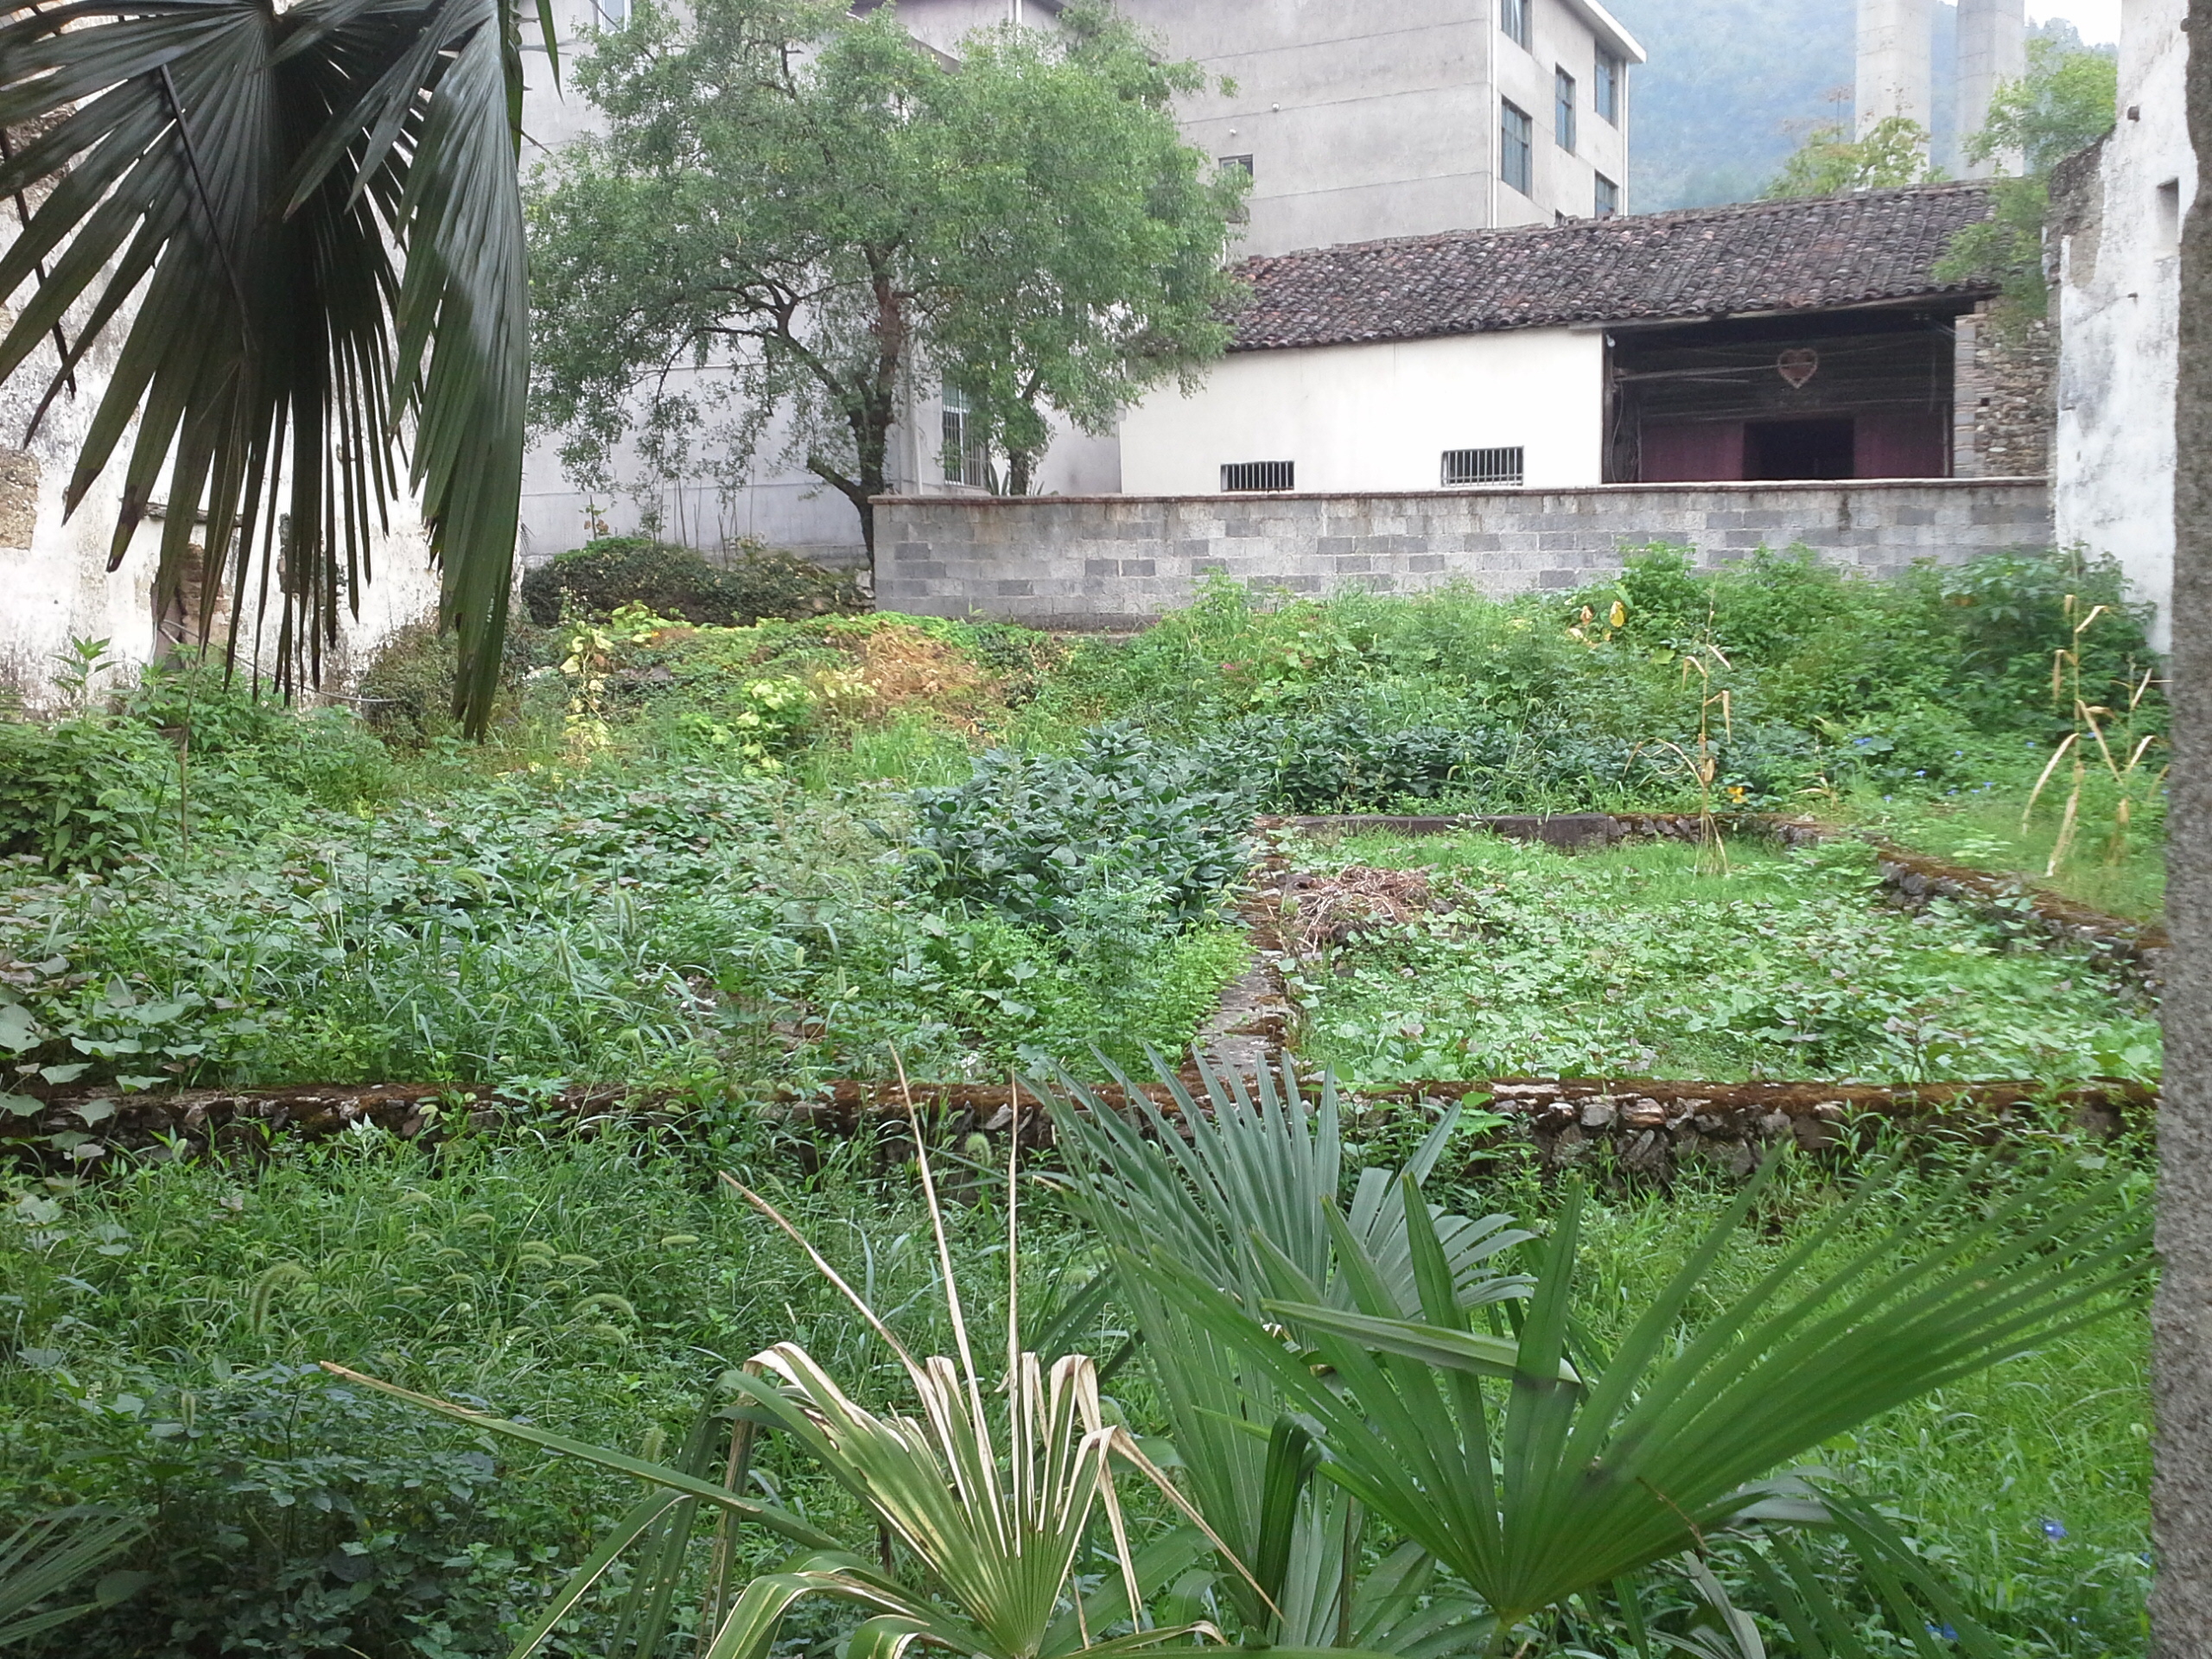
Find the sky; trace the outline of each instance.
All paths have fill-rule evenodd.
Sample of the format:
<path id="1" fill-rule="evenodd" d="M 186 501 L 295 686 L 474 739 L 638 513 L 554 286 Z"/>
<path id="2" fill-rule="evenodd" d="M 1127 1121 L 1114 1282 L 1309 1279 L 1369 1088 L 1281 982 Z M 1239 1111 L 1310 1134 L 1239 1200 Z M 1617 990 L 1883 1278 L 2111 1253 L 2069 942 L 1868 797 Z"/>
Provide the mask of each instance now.
<path id="1" fill-rule="evenodd" d="M 2112 43 L 2118 40 L 2120 0 L 2029 0 L 2027 10 L 2031 22 L 2041 22 L 2057 16 L 2073 22 L 2088 44 Z"/>

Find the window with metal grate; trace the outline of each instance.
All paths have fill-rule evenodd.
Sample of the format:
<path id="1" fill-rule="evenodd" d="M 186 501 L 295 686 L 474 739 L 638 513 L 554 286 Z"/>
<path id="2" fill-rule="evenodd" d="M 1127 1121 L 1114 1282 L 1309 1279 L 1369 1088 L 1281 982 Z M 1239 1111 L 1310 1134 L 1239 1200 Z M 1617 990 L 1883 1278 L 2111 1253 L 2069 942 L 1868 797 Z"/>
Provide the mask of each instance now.
<path id="1" fill-rule="evenodd" d="M 987 458 L 981 445 L 972 442 L 970 435 L 970 402 L 963 389 L 948 379 L 942 387 L 941 459 L 943 475 L 947 481 L 982 487 L 987 482 Z"/>
<path id="2" fill-rule="evenodd" d="M 1449 450 L 1442 454 L 1441 480 L 1445 487 L 1485 485 L 1520 486 L 1524 482 L 1524 449 L 1521 446 Z"/>
<path id="3" fill-rule="evenodd" d="M 1221 490 L 1225 493 L 1266 493 L 1289 492 L 1294 489 L 1294 462 L 1288 461 L 1223 464 L 1221 470 Z"/>

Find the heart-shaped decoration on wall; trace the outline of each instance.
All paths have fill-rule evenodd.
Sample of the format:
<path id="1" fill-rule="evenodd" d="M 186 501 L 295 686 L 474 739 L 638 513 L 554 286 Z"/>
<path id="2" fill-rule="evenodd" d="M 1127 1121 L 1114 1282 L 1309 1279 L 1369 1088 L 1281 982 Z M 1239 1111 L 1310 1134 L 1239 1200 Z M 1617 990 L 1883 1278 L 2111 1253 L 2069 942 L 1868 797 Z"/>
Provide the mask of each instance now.
<path id="1" fill-rule="evenodd" d="M 1778 355 L 1776 366 L 1780 376 L 1794 389 L 1802 389 L 1819 371 L 1819 354 L 1814 348 L 1800 346 L 1786 349 Z"/>

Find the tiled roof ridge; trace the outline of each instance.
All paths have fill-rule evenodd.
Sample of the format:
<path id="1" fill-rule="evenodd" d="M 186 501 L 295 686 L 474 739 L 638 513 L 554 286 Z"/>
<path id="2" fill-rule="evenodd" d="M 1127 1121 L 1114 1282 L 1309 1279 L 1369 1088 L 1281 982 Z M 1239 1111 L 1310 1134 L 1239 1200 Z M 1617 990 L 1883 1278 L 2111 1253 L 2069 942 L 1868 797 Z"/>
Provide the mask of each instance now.
<path id="1" fill-rule="evenodd" d="M 1573 218 L 1557 222 L 1467 228 L 1288 250 L 1278 254 L 1248 256 L 1230 267 L 1240 271 L 1248 267 L 1390 249 L 1441 246 L 1473 240 L 1565 236 L 1570 233 L 1620 234 L 1620 229 L 1689 222 L 1699 219 L 1731 219 L 1755 217 L 1762 213 L 1829 207 L 1840 203 L 1864 203 L 1945 195 L 1987 194 L 1991 185 L 1987 180 L 1946 180 L 1917 185 L 1876 188 L 1825 195 L 1774 198 L 1602 217 Z"/>
<path id="2" fill-rule="evenodd" d="M 1959 229 L 1988 216 L 1987 185 L 1969 181 L 1565 222 L 1560 225 L 1470 230 L 1384 239 L 1250 258 L 1237 269 L 1250 288 L 1249 302 L 1236 314 L 1234 352 L 1392 341 L 1513 329 L 1825 309 L 1932 298 L 1974 299 L 1991 292 L 1988 283 L 1939 279 L 1934 272 Z"/>

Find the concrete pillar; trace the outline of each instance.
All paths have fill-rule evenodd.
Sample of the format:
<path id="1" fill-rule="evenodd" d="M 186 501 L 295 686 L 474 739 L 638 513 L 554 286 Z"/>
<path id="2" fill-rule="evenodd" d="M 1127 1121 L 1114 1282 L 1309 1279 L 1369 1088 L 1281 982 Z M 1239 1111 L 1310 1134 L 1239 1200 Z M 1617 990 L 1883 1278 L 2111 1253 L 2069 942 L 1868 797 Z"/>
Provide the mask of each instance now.
<path id="1" fill-rule="evenodd" d="M 1929 0 L 1859 0 L 1855 98 L 1857 130 L 1861 134 L 1889 117 L 1903 115 L 1926 129 L 1931 124 L 1932 16 Z"/>
<path id="2" fill-rule="evenodd" d="M 2212 1638 L 2212 199 L 2202 191 L 2187 213 L 2181 247 L 2174 568 L 2169 683 L 2174 716 L 2169 817 L 2167 912 L 2173 946 L 2164 998 L 2164 1072 L 2157 1134 L 2159 1161 L 2157 1240 L 2162 1271 L 2153 1310 L 2154 1413 L 2153 1532 L 2158 1563 L 2151 1603 L 2153 1659 L 2201 1659 Z M 2196 4 L 2187 20 L 2186 108 L 2190 137 L 2198 156 L 2212 155 L 2212 10 Z"/>
<path id="3" fill-rule="evenodd" d="M 2022 160 L 2017 152 L 2003 152 L 1979 163 L 1967 157 L 1965 145 L 1984 126 L 1993 97 L 2000 85 L 2024 78 L 2026 69 L 2024 0 L 1959 0 L 1956 111 L 1961 171 L 1968 177 L 1986 177 L 2000 170 L 2018 174 Z"/>

